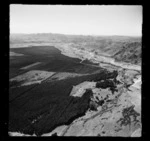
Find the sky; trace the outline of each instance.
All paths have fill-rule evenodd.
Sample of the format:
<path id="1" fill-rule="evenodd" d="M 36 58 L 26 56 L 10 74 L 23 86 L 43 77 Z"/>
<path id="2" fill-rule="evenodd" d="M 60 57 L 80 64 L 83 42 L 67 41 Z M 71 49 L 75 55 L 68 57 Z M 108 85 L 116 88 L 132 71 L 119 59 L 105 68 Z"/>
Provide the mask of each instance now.
<path id="1" fill-rule="evenodd" d="M 80 6 L 74 5 L 29 5 L 14 4 L 10 4 L 10 23 L 9 27 L 10 29 L 10 33 L 59 33 L 63 34 L 84 35 L 112 35 L 135 36 L 142 36 L 142 6 L 138 5 L 133 6 L 127 5 L 89 5 L 84 5 Z"/>

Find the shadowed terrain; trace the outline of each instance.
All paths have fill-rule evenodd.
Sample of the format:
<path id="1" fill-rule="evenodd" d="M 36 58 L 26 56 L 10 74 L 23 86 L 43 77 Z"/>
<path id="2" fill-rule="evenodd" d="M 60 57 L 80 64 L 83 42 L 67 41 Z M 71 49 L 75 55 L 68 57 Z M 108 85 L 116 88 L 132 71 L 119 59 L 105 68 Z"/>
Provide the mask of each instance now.
<path id="1" fill-rule="evenodd" d="M 135 128 L 133 124 L 133 132 L 138 127 L 140 127 L 140 112 L 135 111 L 135 108 L 139 110 L 140 88 L 139 84 L 140 80 L 140 71 L 134 71 L 117 67 L 113 67 L 113 63 L 111 66 L 111 58 L 121 63 L 124 62 L 140 66 L 141 62 L 141 39 L 138 37 L 104 36 L 84 36 L 74 35 L 52 34 L 32 34 L 28 35 L 22 34 L 14 34 L 10 36 L 10 66 L 9 76 L 10 80 L 9 87 L 9 132 L 17 132 L 25 134 L 40 136 L 46 133 L 54 133 L 51 135 L 58 135 L 52 131 L 57 130 L 57 127 L 65 125 L 66 129 L 57 132 L 60 135 L 75 135 L 81 132 L 83 136 L 92 134 L 102 136 L 102 129 L 104 129 L 107 135 L 111 135 L 109 128 L 113 128 L 110 125 L 111 123 L 114 127 L 113 131 L 114 135 L 121 135 L 120 128 L 125 131 L 124 126 L 132 125 L 135 121 Z M 99 61 L 95 62 L 90 60 L 97 58 L 91 57 L 95 55 L 110 60 L 109 63 L 102 60 L 104 62 Z M 106 127 L 99 123 L 100 122 L 106 122 Z M 107 116 L 108 112 L 113 113 L 109 117 Z M 127 137 L 130 133 L 124 131 Z M 85 52 L 85 54 L 81 51 L 86 51 L 90 52 L 89 54 Z M 107 65 L 102 68 L 100 64 Z M 73 55 L 72 49 L 76 50 Z"/>

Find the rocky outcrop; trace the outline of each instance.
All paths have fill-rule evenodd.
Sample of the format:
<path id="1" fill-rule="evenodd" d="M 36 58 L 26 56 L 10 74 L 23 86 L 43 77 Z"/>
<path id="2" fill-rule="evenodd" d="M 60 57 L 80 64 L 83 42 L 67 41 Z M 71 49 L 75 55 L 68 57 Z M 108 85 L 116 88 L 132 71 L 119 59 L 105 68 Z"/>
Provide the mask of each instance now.
<path id="1" fill-rule="evenodd" d="M 71 57 L 78 58 L 82 60 L 88 59 L 88 61 L 84 61 L 79 63 L 87 63 L 87 65 L 92 65 L 89 61 L 100 64 L 101 65 L 101 72 L 95 75 L 89 76 L 76 76 L 76 78 L 60 79 L 57 80 L 58 77 L 53 77 L 53 81 L 49 81 L 49 83 L 44 84 L 40 84 L 38 88 L 34 89 L 25 93 L 20 89 L 12 92 L 12 97 L 10 102 L 9 119 L 9 130 L 14 132 L 19 131 L 26 134 L 31 134 L 35 133 L 37 137 L 52 131 L 51 135 L 68 136 L 133 136 L 136 130 L 141 128 L 141 98 L 140 85 L 141 80 L 136 81 L 134 80 L 135 76 L 140 75 L 141 68 L 139 65 L 141 61 L 141 44 L 139 39 L 132 38 L 114 37 L 91 37 L 55 35 L 50 34 L 47 36 L 41 34 L 39 35 L 31 35 L 32 40 L 29 40 L 28 36 L 24 37 L 23 36 L 15 37 L 15 40 L 11 35 L 11 46 L 23 46 L 44 45 L 48 45 L 43 52 L 48 54 L 52 52 L 47 52 L 50 45 L 56 46 L 61 52 L 61 53 Z M 112 72 L 102 69 L 103 68 L 109 69 L 108 67 L 114 66 L 112 70 L 116 70 Z M 40 53 L 33 48 L 32 47 L 32 54 Z M 138 70 L 139 72 L 126 71 L 127 69 L 134 70 Z M 65 128 L 61 128 L 61 131 L 57 130 L 60 126 L 65 126 Z M 87 81 L 89 85 L 87 87 L 83 82 Z M 19 84 L 14 81 L 11 86 Z M 17 98 L 13 97 L 18 90 Z M 119 71 L 118 67 L 125 68 Z M 24 86 L 23 89 L 25 89 L 29 86 Z M 74 88 L 74 92 L 70 94 L 70 93 Z M 36 41 L 39 37 L 39 43 Z M 31 80 L 31 77 L 25 77 Z M 59 67 L 57 71 L 61 71 Z M 56 41 L 52 38 L 58 39 Z M 57 63 L 59 63 L 60 59 Z"/>
<path id="2" fill-rule="evenodd" d="M 101 81 L 99 79 L 99 85 L 100 83 L 105 84 L 105 88 L 100 88 L 102 87 L 97 88 L 95 87 L 91 88 L 93 94 L 91 98 L 89 108 L 85 114 L 85 115 L 76 119 L 67 127 L 63 130 L 61 130 L 61 134 L 58 135 L 63 136 L 122 136 L 126 137 L 133 136 L 139 136 L 142 134 L 138 130 L 136 134 L 137 129 L 141 128 L 141 119 L 140 100 L 139 95 L 140 97 L 140 91 L 134 87 L 134 80 L 127 90 L 126 86 L 124 85 L 130 83 L 129 78 L 135 78 L 138 73 L 139 72 L 129 71 L 124 71 L 124 73 L 119 72 L 119 76 L 116 77 L 116 81 L 119 83 L 114 83 L 114 79 L 108 81 L 113 81 L 113 85 L 111 82 L 111 86 L 115 86 L 118 91 L 115 91 L 114 94 L 110 91 L 106 84 L 104 82 L 108 79 Z M 53 132 L 57 131 L 57 128 L 56 128 Z M 110 84 L 108 84 L 108 87 L 110 87 Z"/>
<path id="3" fill-rule="evenodd" d="M 120 61 L 129 63 L 136 64 L 140 65 L 141 63 L 141 58 L 142 60 L 141 55 L 141 43 L 139 42 L 133 42 L 129 43 L 124 43 L 120 48 L 113 56 L 116 60 L 116 61 Z"/>

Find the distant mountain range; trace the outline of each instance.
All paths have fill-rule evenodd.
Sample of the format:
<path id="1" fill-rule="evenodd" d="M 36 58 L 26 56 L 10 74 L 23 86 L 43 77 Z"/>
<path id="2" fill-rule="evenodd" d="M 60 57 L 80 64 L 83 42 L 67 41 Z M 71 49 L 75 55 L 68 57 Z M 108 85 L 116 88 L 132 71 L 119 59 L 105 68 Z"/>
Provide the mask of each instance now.
<path id="1" fill-rule="evenodd" d="M 89 50 L 98 54 L 104 54 L 110 56 L 114 58 L 118 61 L 121 61 L 139 65 L 141 64 L 141 45 L 142 47 L 141 41 L 141 37 L 120 36 L 92 36 L 86 35 L 88 36 L 78 35 L 68 35 L 60 34 L 44 33 L 41 33 L 37 34 L 10 34 L 10 44 L 16 44 L 21 43 L 19 44 L 28 43 L 51 43 L 56 44 L 54 43 L 68 44 L 72 44 L 73 47 L 79 48 L 85 50 Z"/>

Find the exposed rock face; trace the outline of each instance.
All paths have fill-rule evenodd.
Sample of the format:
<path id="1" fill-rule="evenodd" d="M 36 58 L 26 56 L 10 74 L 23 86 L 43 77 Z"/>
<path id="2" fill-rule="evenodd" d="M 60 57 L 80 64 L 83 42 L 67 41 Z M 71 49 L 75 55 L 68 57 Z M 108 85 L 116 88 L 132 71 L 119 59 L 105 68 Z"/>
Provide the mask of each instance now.
<path id="1" fill-rule="evenodd" d="M 72 51 L 68 51 L 73 49 L 72 48 L 78 49 L 81 51 L 89 50 L 88 51 L 98 55 L 99 56 L 103 56 L 101 55 L 108 56 L 106 57 L 111 56 L 115 58 L 116 60 L 125 62 L 129 62 L 135 64 L 140 64 L 141 62 L 141 39 L 140 37 L 134 38 L 136 37 L 110 36 L 104 36 L 106 37 L 100 36 L 95 37 L 93 36 L 87 36 L 73 35 L 53 34 L 34 34 L 24 35 L 20 34 L 20 35 L 11 34 L 10 37 L 10 43 L 11 47 L 29 46 L 46 45 L 51 45 L 49 44 L 56 46 L 65 54 L 70 54 L 71 57 L 75 57 L 75 55 Z"/>
<path id="2" fill-rule="evenodd" d="M 114 81 L 110 80 L 107 80 L 103 82 L 97 82 L 96 85 L 97 88 L 102 88 L 103 89 L 110 88 L 110 89 L 112 92 L 113 95 L 114 91 L 118 91 L 116 88 L 115 83 L 114 85 Z"/>
<path id="3" fill-rule="evenodd" d="M 140 64 L 141 62 L 141 50 L 140 52 L 141 48 L 141 43 L 139 42 L 133 42 L 129 43 L 124 43 L 122 47 L 114 54 L 114 58 L 118 61 L 122 61 L 127 62 L 134 64 Z"/>
<path id="4" fill-rule="evenodd" d="M 63 136 L 122 136 L 126 137 L 131 136 L 141 136 L 141 129 L 140 131 L 141 125 L 141 98 L 140 89 L 137 89 L 136 85 L 135 84 L 137 81 L 136 76 L 138 76 L 138 72 L 124 70 L 119 72 L 118 76 L 116 76 L 116 81 L 108 79 L 104 80 L 98 81 L 99 85 L 98 89 L 95 84 L 91 88 L 93 95 L 89 104 L 89 109 L 84 116 L 74 120 L 70 125 L 63 130 L 61 130 L 61 134 L 58 135 Z M 116 88 L 119 91 L 115 91 L 113 95 L 112 91 L 108 88 L 112 86 Z M 130 78 L 132 81 L 133 77 L 135 80 L 131 84 Z M 124 86 L 126 86 L 126 84 L 130 84 L 128 88 Z M 56 129 L 52 132 L 57 131 L 57 127 Z M 109 83 L 104 83 L 106 82 L 111 82 Z M 78 89 L 80 89 L 79 86 Z"/>
<path id="5" fill-rule="evenodd" d="M 13 37 L 11 35 L 11 46 L 16 47 L 25 46 L 42 45 L 54 46 L 60 50 L 62 54 L 75 58 L 79 58 L 83 61 L 79 63 L 87 63 L 91 65 L 89 61 L 93 62 L 98 65 L 98 64 L 102 67 L 107 69 L 108 71 L 103 72 L 93 80 L 86 80 L 77 84 L 72 83 L 73 88 L 69 96 L 69 94 L 71 87 L 67 91 L 68 96 L 61 97 L 61 101 L 54 97 L 60 92 L 65 91 L 65 87 L 61 90 L 53 91 L 53 89 L 48 89 L 48 94 L 45 92 L 39 93 L 40 89 L 31 92 L 25 102 L 19 100 L 10 106 L 16 108 L 12 113 L 13 119 L 10 124 L 10 130 L 15 131 L 19 131 L 23 132 L 30 135 L 36 133 L 36 136 L 51 136 L 55 135 L 62 136 L 131 136 L 141 136 L 141 78 L 140 74 L 141 68 L 140 63 L 141 65 L 141 43 L 140 39 L 131 38 L 105 37 L 96 37 L 70 36 L 50 34 L 46 36 L 41 34 L 39 35 L 32 35 Z M 37 72 L 38 76 L 34 75 L 37 73 L 31 71 L 20 76 L 15 77 L 12 81 L 12 86 L 20 85 L 28 85 L 41 82 L 42 81 L 53 75 L 53 72 Z M 62 80 L 79 75 L 80 74 L 62 73 L 61 72 L 54 75 L 50 80 L 51 81 L 59 80 L 63 82 L 57 86 L 60 87 L 65 84 Z M 16 116 L 18 116 L 15 112 L 17 108 L 17 103 L 24 106 L 24 111 L 20 110 L 20 119 Z M 41 98 L 36 101 L 30 99 L 30 94 L 34 94 L 33 93 Z M 18 54 L 10 53 L 11 56 L 23 56 L 23 54 Z M 27 100 L 32 106 L 25 105 Z M 39 101 L 45 106 L 41 105 L 37 108 Z M 54 88 L 57 83 L 53 84 L 50 83 Z M 34 116 L 27 116 L 31 112 Z M 37 53 L 33 48 L 32 52 L 36 54 Z M 48 98 L 53 100 L 46 102 Z M 26 112 L 25 117 L 21 116 Z M 43 89 L 48 86 L 44 85 Z M 44 98 L 44 94 L 48 96 Z M 61 103 L 58 107 L 57 103 Z M 30 111 L 26 110 L 30 107 Z M 44 109 L 45 108 L 48 104 L 48 108 Z M 46 54 L 49 55 L 50 51 Z M 53 93 L 55 94 L 50 97 Z M 39 44 L 37 41 L 38 38 Z"/>
<path id="6" fill-rule="evenodd" d="M 93 111 L 97 111 L 98 104 L 96 102 L 92 101 L 90 101 L 89 105 L 89 109 Z"/>
<path id="7" fill-rule="evenodd" d="M 86 89 L 90 89 L 95 87 L 96 82 L 92 82 L 86 81 L 85 82 L 78 84 L 80 85 L 73 86 L 73 88 L 70 94 L 70 96 L 79 97 L 83 97 L 81 96 L 85 93 Z"/>

